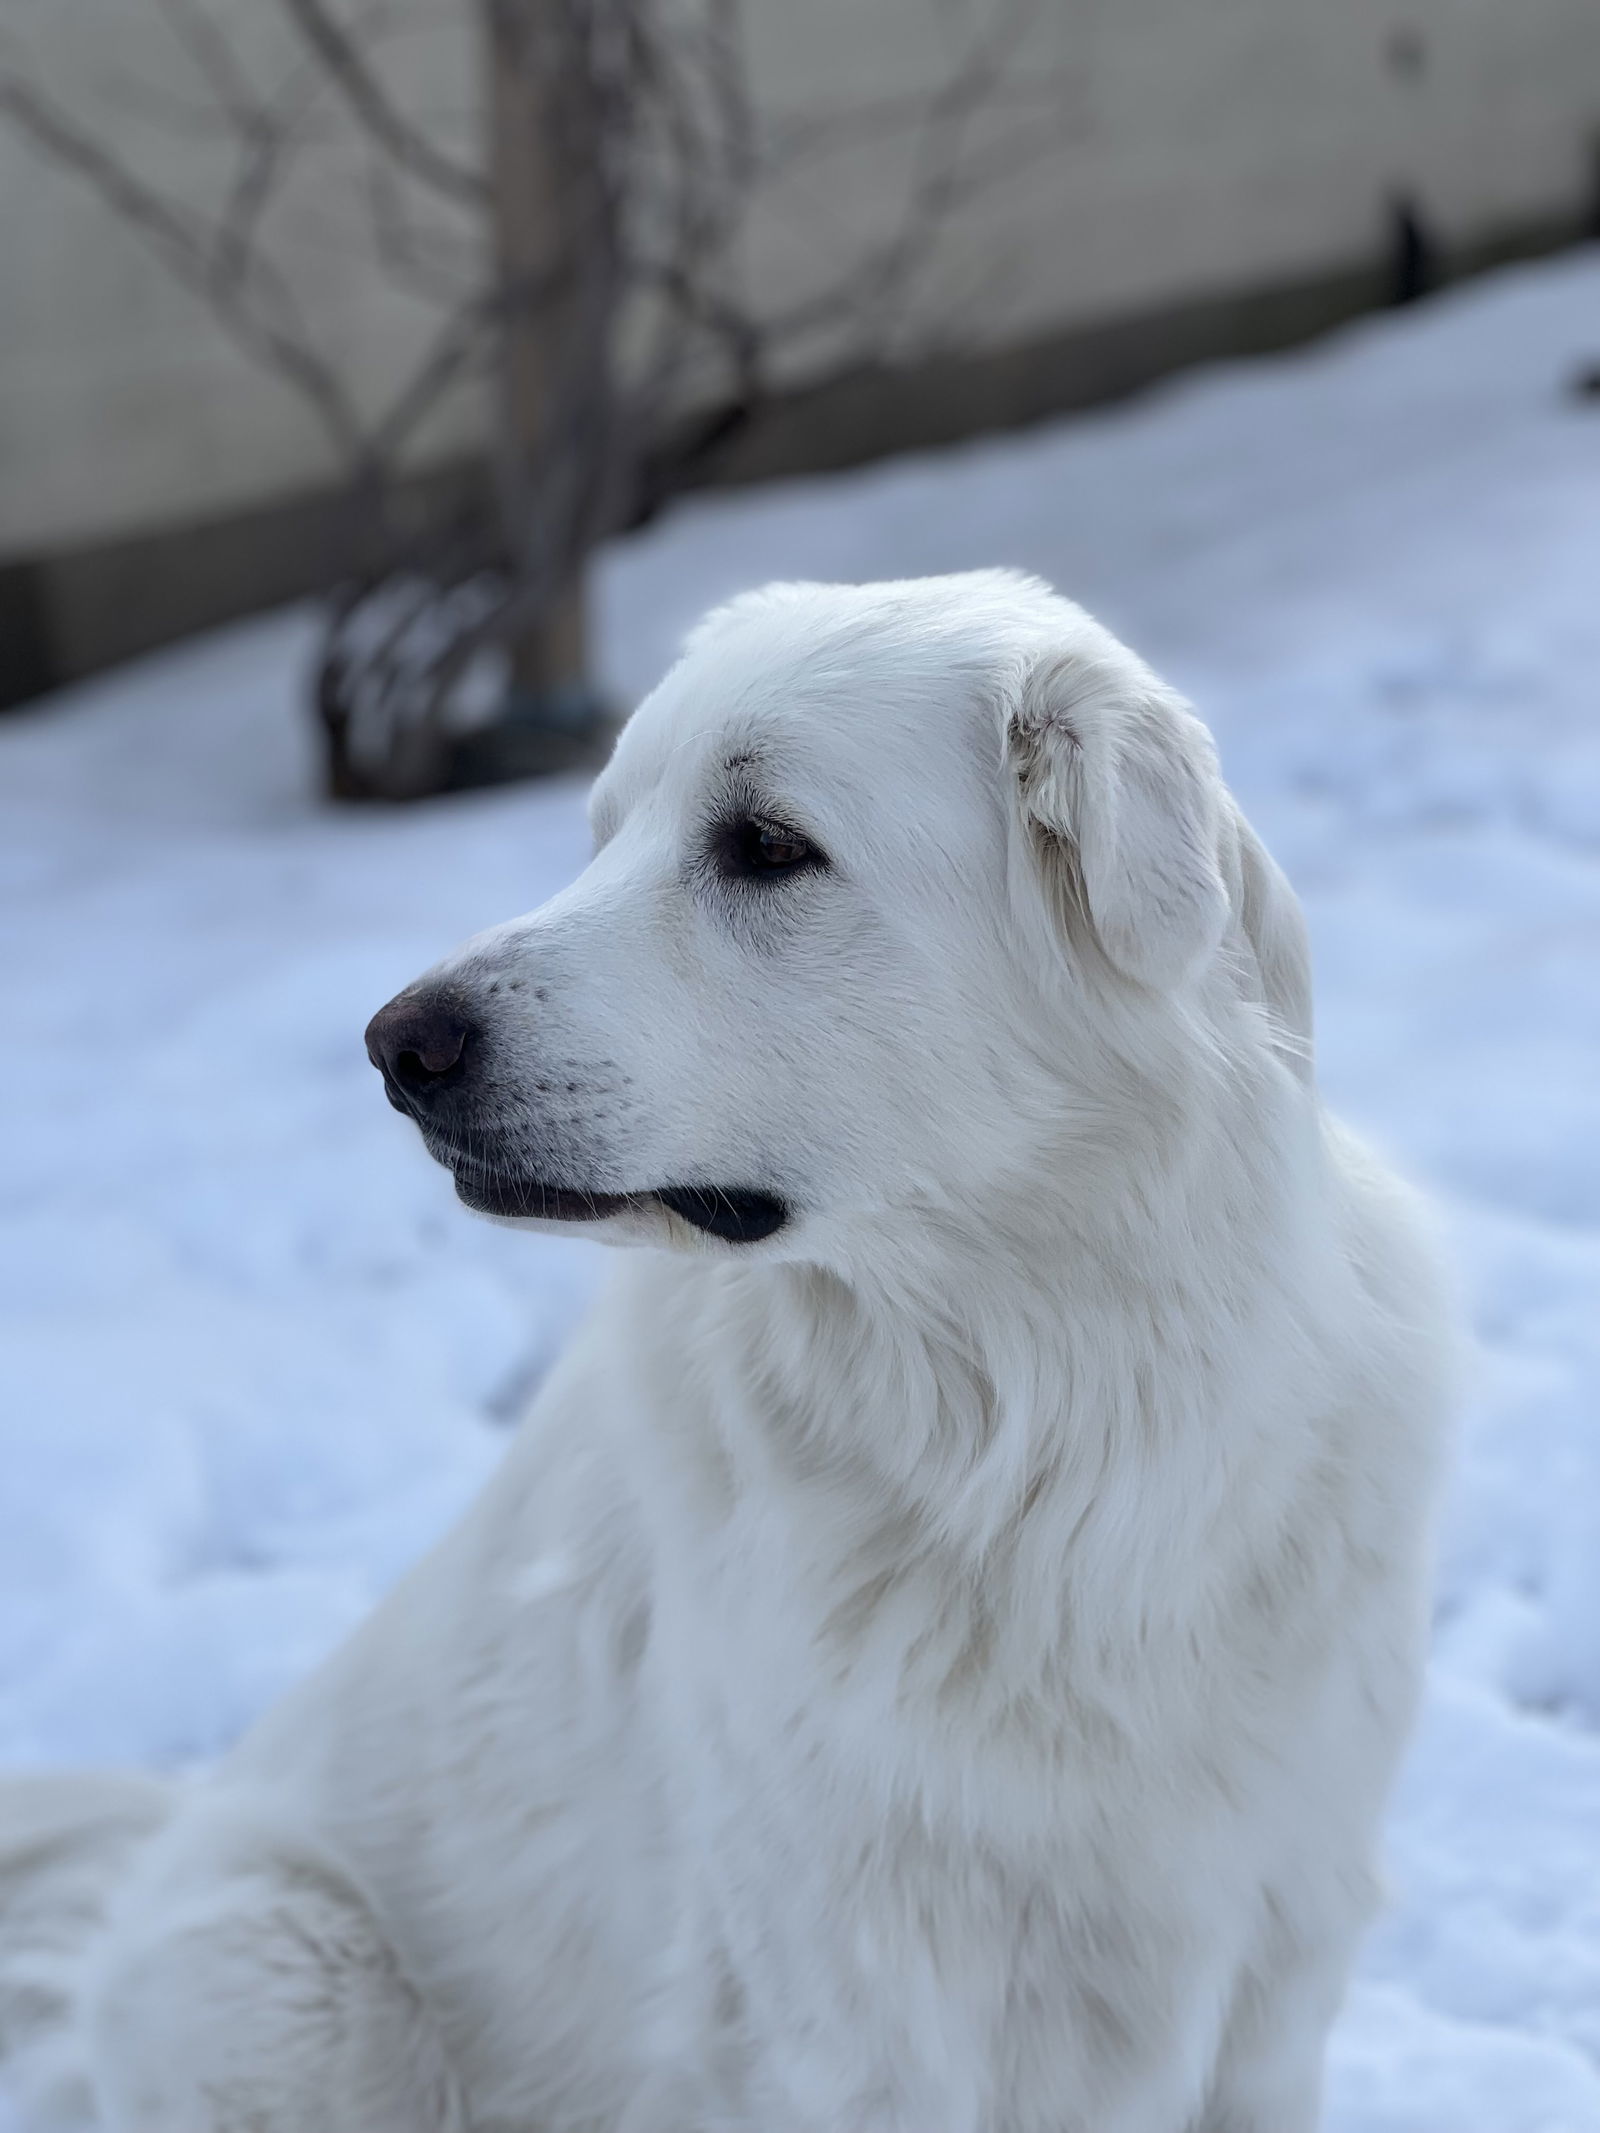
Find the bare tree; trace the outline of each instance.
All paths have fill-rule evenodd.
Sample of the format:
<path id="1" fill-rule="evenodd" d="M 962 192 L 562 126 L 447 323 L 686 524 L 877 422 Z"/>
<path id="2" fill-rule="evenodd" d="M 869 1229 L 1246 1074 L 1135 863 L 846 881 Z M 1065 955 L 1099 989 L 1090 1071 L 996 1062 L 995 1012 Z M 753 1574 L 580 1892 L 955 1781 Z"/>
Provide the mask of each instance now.
<path id="1" fill-rule="evenodd" d="M 393 0 L 274 0 L 295 47 L 270 80 L 245 59 L 214 0 L 158 0 L 204 98 L 185 110 L 227 147 L 229 179 L 212 205 L 149 181 L 22 65 L 0 66 L 0 113 L 47 157 L 84 179 L 202 301 L 241 348 L 302 396 L 349 474 L 348 574 L 328 609 L 313 686 L 335 796 L 403 798 L 576 759 L 593 735 L 581 618 L 585 560 L 605 535 L 646 522 L 669 498 L 713 475 L 740 435 L 787 390 L 864 372 L 926 351 L 942 324 L 926 292 L 946 231 L 971 202 L 1060 143 L 1065 77 L 1026 58 L 1038 0 L 995 0 L 962 20 L 930 88 L 823 113 L 768 110 L 752 94 L 741 0 L 478 0 L 484 119 L 478 160 L 417 118 L 395 90 L 385 53 L 401 19 Z M 380 270 L 427 305 L 432 322 L 408 373 L 374 409 L 298 287 L 275 211 L 298 163 L 335 122 L 357 146 L 367 246 Z M 898 196 L 882 228 L 842 236 L 792 297 L 753 289 L 752 232 L 861 153 L 898 164 Z M 419 435 L 464 385 L 489 393 L 487 477 L 418 529 L 408 477 Z"/>

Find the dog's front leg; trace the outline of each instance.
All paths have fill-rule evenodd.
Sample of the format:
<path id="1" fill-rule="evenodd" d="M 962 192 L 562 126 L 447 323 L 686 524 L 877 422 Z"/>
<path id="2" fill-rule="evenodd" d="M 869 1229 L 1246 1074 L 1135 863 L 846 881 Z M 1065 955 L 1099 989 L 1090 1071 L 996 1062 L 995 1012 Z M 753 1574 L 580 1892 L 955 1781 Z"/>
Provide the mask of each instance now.
<path id="1" fill-rule="evenodd" d="M 412 1986 L 361 1893 L 334 1858 L 281 1817 L 221 1796 L 196 1799 L 157 1843 L 126 1891 L 86 1984 L 81 2015 L 97 2106 L 106 2133 L 391 2133 L 464 2133 L 466 2113 L 430 2011 Z"/>
<path id="2" fill-rule="evenodd" d="M 1326 2040 L 1341 1997 L 1346 1964 L 1342 1953 L 1329 1952 L 1321 1958 L 1307 1951 L 1270 1979 L 1253 1978 L 1242 1988 L 1218 2062 L 1208 2106 L 1195 2133 L 1315 2133 L 1320 2124 Z"/>

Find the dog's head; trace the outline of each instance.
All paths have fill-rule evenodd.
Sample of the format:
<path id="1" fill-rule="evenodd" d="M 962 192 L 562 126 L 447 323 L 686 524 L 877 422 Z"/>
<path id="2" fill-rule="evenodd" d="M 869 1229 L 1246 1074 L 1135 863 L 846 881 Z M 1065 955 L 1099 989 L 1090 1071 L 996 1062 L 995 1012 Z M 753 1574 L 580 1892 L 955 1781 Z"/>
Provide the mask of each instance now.
<path id="1" fill-rule="evenodd" d="M 986 574 L 874 586 L 781 585 L 736 600 L 697 629 L 682 659 L 629 722 L 590 803 L 597 853 L 576 883 L 540 909 L 477 938 L 382 1009 L 367 1034 L 393 1103 L 413 1116 L 469 1206 L 532 1225 L 579 1223 L 615 1238 L 823 1254 L 854 1218 L 1036 1189 L 1046 1147 L 1103 1145 L 1128 1128 L 1135 1086 L 1195 1042 L 1196 1018 L 1233 1014 L 1268 1047 L 1302 1058 L 1309 1032 L 1304 944 L 1293 896 L 1232 808 L 1206 731 L 1172 692 L 1089 616 L 1029 579 Z"/>

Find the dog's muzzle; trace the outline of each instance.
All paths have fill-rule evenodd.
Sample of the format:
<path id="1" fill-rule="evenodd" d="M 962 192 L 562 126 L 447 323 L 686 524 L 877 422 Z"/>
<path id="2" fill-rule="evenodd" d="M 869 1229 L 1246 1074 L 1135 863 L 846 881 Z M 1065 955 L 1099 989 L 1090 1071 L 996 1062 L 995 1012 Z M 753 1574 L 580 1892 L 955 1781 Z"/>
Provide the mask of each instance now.
<path id="1" fill-rule="evenodd" d="M 791 1218 L 789 1203 L 767 1190 L 669 1182 L 630 1192 L 601 1191 L 528 1173 L 525 1156 L 508 1163 L 494 1152 L 497 1133 L 486 1129 L 473 1086 L 486 1049 L 485 1033 L 450 989 L 422 987 L 400 993 L 373 1017 L 364 1034 L 369 1057 L 382 1076 L 389 1103 L 418 1123 L 430 1152 L 454 1174 L 458 1196 L 477 1211 L 508 1217 L 594 1222 L 652 1201 L 670 1210 L 690 1227 L 732 1244 L 754 1243 L 775 1235 Z"/>

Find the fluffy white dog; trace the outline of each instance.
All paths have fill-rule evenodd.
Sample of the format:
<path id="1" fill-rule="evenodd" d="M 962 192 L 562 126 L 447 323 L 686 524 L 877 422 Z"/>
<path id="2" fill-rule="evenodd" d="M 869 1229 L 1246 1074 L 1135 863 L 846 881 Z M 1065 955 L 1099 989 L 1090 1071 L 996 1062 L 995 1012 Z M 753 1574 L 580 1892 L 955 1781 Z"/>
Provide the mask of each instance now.
<path id="1" fill-rule="evenodd" d="M 1416 1693 L 1425 1629 L 1426 1542 L 1447 1347 L 1431 1260 L 1404 1193 L 1323 1115 L 1312 1078 L 1306 949 L 1296 901 L 1222 786 L 1207 733 L 1178 698 L 1091 618 L 1032 581 L 1001 573 L 869 587 L 777 585 L 713 615 L 626 730 L 593 796 L 596 859 L 555 901 L 472 942 L 377 1015 L 368 1046 L 468 1205 L 533 1228 L 561 1222 L 633 1246 L 479 1505 L 352 1641 L 203 1783 L 15 1781 L 0 1797 L 0 2024 L 46 2094 L 118 2133 L 1298 2133 L 1316 2125 L 1323 2042 L 1374 1890 L 1375 1831 Z"/>

